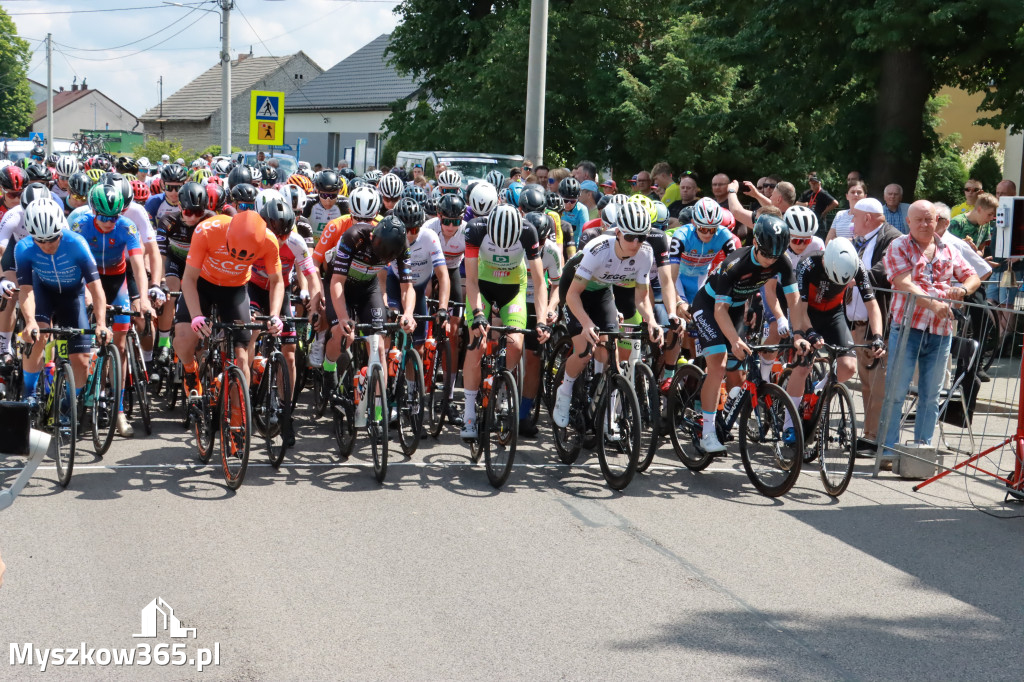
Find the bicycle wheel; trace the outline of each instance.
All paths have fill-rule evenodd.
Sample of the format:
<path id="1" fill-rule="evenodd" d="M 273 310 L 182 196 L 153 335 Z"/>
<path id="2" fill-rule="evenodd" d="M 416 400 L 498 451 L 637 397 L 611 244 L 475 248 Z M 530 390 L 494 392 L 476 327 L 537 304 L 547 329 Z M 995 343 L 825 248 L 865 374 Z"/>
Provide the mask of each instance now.
<path id="1" fill-rule="evenodd" d="M 191 422 L 196 441 L 198 457 L 201 462 L 205 464 L 210 462 L 213 452 L 216 430 L 214 426 L 216 412 L 219 402 L 219 391 L 213 377 L 213 370 L 205 362 L 199 373 L 202 394 L 195 398 L 186 397 L 186 411 Z"/>
<path id="2" fill-rule="evenodd" d="M 648 366 L 637 361 L 633 367 L 634 376 L 633 381 L 634 390 L 638 401 L 641 430 L 639 458 L 637 472 L 645 472 L 652 462 L 660 443 L 661 415 L 661 400 L 659 388 L 655 380 L 653 370 Z"/>
<path id="3" fill-rule="evenodd" d="M 574 385 L 568 425 L 563 428 L 553 424 L 553 430 L 556 449 L 560 459 L 565 464 L 570 466 L 578 459 L 586 429 L 585 411 L 590 401 L 588 393 L 589 379 L 591 370 L 588 365 L 577 379 Z M 564 379 L 564 363 L 558 366 L 557 371 L 556 392 Z M 551 409 L 553 411 L 553 403 Z"/>
<path id="4" fill-rule="evenodd" d="M 442 430 L 449 408 L 451 391 L 454 385 L 455 375 L 453 368 L 452 348 L 448 339 L 444 338 L 438 345 L 435 352 L 431 377 L 425 377 L 428 383 L 427 395 L 425 406 L 425 415 L 428 420 L 429 433 L 432 438 L 438 438 Z"/>
<path id="5" fill-rule="evenodd" d="M 503 370 L 494 377 L 489 396 L 484 426 L 487 430 L 485 453 L 485 466 L 488 479 L 492 486 L 499 488 L 507 481 L 512 469 L 516 452 L 519 416 L 518 410 L 519 400 L 514 377 L 508 370 Z"/>
<path id="6" fill-rule="evenodd" d="M 152 435 L 151 399 L 149 394 L 148 377 L 143 358 L 141 344 L 136 336 L 129 334 L 128 343 L 130 372 L 132 385 L 129 394 L 133 403 L 137 404 L 145 433 L 148 435 Z"/>
<path id="7" fill-rule="evenodd" d="M 552 350 L 543 369 L 541 388 L 544 402 L 548 410 L 549 416 L 553 416 L 553 411 L 556 398 L 556 392 L 563 375 L 562 366 L 571 353 L 573 347 L 571 337 L 565 336 L 557 344 L 552 346 Z"/>
<path id="8" fill-rule="evenodd" d="M 249 392 L 241 369 L 234 365 L 229 365 L 224 375 L 220 401 L 220 428 L 222 461 L 226 482 L 229 488 L 238 489 L 242 483 L 247 470 L 251 441 L 251 406 Z"/>
<path id="9" fill-rule="evenodd" d="M 382 366 L 374 362 L 364 392 L 363 399 L 367 401 L 367 432 L 371 443 L 374 473 L 377 481 L 383 483 L 386 476 L 388 457 L 388 403 L 386 389 L 386 383 Z"/>
<path id="10" fill-rule="evenodd" d="M 699 445 L 702 434 L 702 413 L 700 395 L 705 376 L 704 371 L 692 364 L 686 364 L 678 367 L 668 396 L 668 428 L 674 451 L 682 463 L 691 470 L 698 472 L 708 468 L 714 456 L 702 450 Z"/>
<path id="11" fill-rule="evenodd" d="M 58 482 L 63 487 L 67 487 L 71 479 L 75 455 L 77 435 L 77 402 L 73 375 L 70 364 L 65 360 L 57 365 L 51 390 L 51 409 L 50 418 Z"/>
<path id="12" fill-rule="evenodd" d="M 774 384 L 760 384 L 756 407 L 752 399 L 744 403 L 740 416 L 739 429 L 740 451 L 744 467 L 750 480 L 761 493 L 769 497 L 778 497 L 789 491 L 798 479 L 803 460 L 802 456 L 804 443 L 802 429 L 795 429 L 795 442 L 790 445 L 784 444 L 783 437 L 787 411 L 793 424 L 799 424 L 799 416 L 792 400 L 781 387 Z"/>
<path id="13" fill-rule="evenodd" d="M 622 490 L 629 484 L 636 472 L 641 444 L 640 432 L 642 428 L 640 417 L 640 408 L 633 387 L 625 376 L 614 374 L 607 383 L 607 392 L 604 396 L 597 412 L 597 422 L 595 426 L 598 448 L 598 456 L 602 472 L 609 486 L 616 490 Z"/>
<path id="14" fill-rule="evenodd" d="M 323 370 L 320 368 L 309 368 L 309 381 L 311 388 L 312 402 L 311 407 L 314 421 L 324 416 L 327 406 L 329 402 L 324 382 Z"/>
<path id="15" fill-rule="evenodd" d="M 266 364 L 261 383 L 263 390 L 262 399 L 255 412 L 261 416 L 265 425 L 263 433 L 269 460 L 273 467 L 279 467 L 283 460 L 286 448 L 283 443 L 282 423 L 291 416 L 291 385 L 289 369 L 283 353 L 275 350 Z M 260 419 L 254 415 L 254 421 Z"/>
<path id="16" fill-rule="evenodd" d="M 102 349 L 94 370 L 97 374 L 93 379 L 91 385 L 91 429 L 95 454 L 100 458 L 107 452 L 111 444 L 116 426 L 116 420 L 121 394 L 121 368 L 119 352 L 113 343 L 108 343 Z"/>
<path id="17" fill-rule="evenodd" d="M 856 414 L 849 388 L 842 384 L 835 384 L 829 390 L 817 441 L 813 444 L 819 451 L 821 480 L 827 493 L 836 498 L 845 491 L 853 475 L 855 461 L 857 437 L 856 430 Z"/>
<path id="18" fill-rule="evenodd" d="M 422 361 L 415 349 L 409 348 L 405 353 L 405 377 L 399 376 L 395 378 L 395 401 L 398 419 L 398 439 L 403 454 L 407 457 L 411 457 L 417 449 L 420 439 L 423 420 L 424 382 Z M 413 379 L 407 378 L 411 372 Z"/>
<path id="19" fill-rule="evenodd" d="M 333 425 L 332 430 L 338 447 L 339 457 L 342 461 L 347 460 L 351 453 L 355 438 L 354 415 L 354 391 L 352 383 L 352 366 L 348 365 L 345 369 L 339 368 L 339 393 L 332 403 L 331 408 L 333 415 Z"/>

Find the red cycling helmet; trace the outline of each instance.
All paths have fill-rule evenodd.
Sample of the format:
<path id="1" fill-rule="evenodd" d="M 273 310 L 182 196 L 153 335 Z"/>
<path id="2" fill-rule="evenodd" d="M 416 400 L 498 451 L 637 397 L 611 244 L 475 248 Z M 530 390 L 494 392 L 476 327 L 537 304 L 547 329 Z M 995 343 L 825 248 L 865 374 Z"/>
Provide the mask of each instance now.
<path id="1" fill-rule="evenodd" d="M 22 192 L 28 183 L 25 170 L 18 166 L 12 165 L 8 165 L 0 170 L 0 187 L 6 192 Z"/>
<path id="2" fill-rule="evenodd" d="M 140 204 L 144 204 L 151 196 L 148 186 L 142 181 L 135 180 L 130 182 L 133 192 L 133 197 L 134 201 Z"/>

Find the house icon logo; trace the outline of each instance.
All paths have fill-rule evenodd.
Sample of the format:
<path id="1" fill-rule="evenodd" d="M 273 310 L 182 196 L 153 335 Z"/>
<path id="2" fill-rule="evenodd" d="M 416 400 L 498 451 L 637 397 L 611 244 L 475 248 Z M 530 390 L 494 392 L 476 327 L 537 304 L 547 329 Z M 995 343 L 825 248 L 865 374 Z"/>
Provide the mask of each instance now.
<path id="1" fill-rule="evenodd" d="M 157 597 L 144 607 L 141 611 L 141 633 L 132 635 L 136 638 L 156 638 L 158 631 L 166 631 L 171 638 L 186 638 L 191 634 L 192 639 L 197 637 L 197 629 L 183 627 L 178 617 L 174 615 L 172 607 L 161 597 Z"/>

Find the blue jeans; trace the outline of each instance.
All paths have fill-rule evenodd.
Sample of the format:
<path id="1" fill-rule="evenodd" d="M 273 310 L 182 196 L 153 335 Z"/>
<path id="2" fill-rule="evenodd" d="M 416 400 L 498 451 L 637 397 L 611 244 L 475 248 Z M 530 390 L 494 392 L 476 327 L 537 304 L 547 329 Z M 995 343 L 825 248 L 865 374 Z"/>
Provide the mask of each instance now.
<path id="1" fill-rule="evenodd" d="M 940 391 L 951 346 L 951 336 L 943 336 L 915 329 L 907 330 L 906 346 L 901 356 L 896 355 L 901 333 L 901 326 L 893 325 L 890 331 L 888 345 L 889 356 L 886 379 L 886 391 L 889 396 L 896 396 L 889 410 L 884 443 L 887 447 L 899 444 L 900 427 L 903 411 L 903 404 L 913 378 L 915 366 L 918 370 L 918 401 L 914 423 L 915 441 L 919 443 L 930 443 L 937 424 Z"/>

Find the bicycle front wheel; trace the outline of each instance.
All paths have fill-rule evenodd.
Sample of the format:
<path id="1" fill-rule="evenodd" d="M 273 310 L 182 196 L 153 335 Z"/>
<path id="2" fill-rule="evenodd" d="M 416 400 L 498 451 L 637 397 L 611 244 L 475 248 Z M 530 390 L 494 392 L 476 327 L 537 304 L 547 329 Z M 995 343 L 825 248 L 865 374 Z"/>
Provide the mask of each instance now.
<path id="1" fill-rule="evenodd" d="M 226 481 L 229 488 L 237 490 L 241 485 L 247 470 L 251 441 L 251 404 L 247 384 L 240 368 L 231 364 L 224 373 L 220 401 L 220 429 L 222 462 Z"/>
<path id="2" fill-rule="evenodd" d="M 486 419 L 483 425 L 487 432 L 485 437 L 488 443 L 484 453 L 487 476 L 492 486 L 499 488 L 507 481 L 512 469 L 516 453 L 519 415 L 518 411 L 519 401 L 515 380 L 511 372 L 503 370 L 494 377 L 486 410 Z"/>
<path id="3" fill-rule="evenodd" d="M 151 404 L 149 392 L 149 380 L 143 357 L 141 345 L 137 336 L 132 332 L 128 337 L 128 348 L 129 372 L 131 380 L 131 385 L 126 392 L 126 399 L 139 406 L 139 415 L 142 419 L 143 427 L 147 435 L 152 435 Z"/>
<path id="4" fill-rule="evenodd" d="M 633 383 L 639 407 L 641 431 L 640 448 L 640 457 L 637 467 L 638 472 L 646 471 L 652 462 L 660 443 L 661 417 L 661 401 L 660 392 L 652 370 L 649 366 L 637 362 L 633 366 Z"/>
<path id="5" fill-rule="evenodd" d="M 265 367 L 261 383 L 263 392 L 261 405 L 257 408 L 257 412 L 262 414 L 265 427 L 263 433 L 269 461 L 274 468 L 279 467 L 283 460 L 286 448 L 282 436 L 282 423 L 291 417 L 291 385 L 289 369 L 283 353 L 275 350 Z"/>
<path id="6" fill-rule="evenodd" d="M 71 479 L 74 463 L 77 434 L 77 402 L 73 374 L 69 363 L 65 361 L 59 363 L 56 369 L 50 397 L 51 401 L 50 419 L 58 481 L 62 487 L 67 487 Z"/>
<path id="7" fill-rule="evenodd" d="M 219 398 L 218 390 L 213 378 L 213 370 L 205 363 L 200 373 L 200 382 L 202 393 L 197 397 L 186 396 L 186 412 L 191 423 L 196 442 L 199 461 L 205 464 L 209 463 L 212 457 L 216 431 L 214 424 Z M 181 389 L 184 393 L 184 383 Z"/>
<path id="8" fill-rule="evenodd" d="M 794 440 L 789 445 L 783 441 L 787 412 L 792 424 L 800 425 L 800 419 L 793 401 L 782 388 L 774 384 L 761 384 L 755 405 L 752 398 L 743 405 L 740 417 L 740 451 L 745 470 L 752 483 L 765 496 L 778 497 L 789 491 L 798 480 L 803 460 L 803 432 L 801 428 L 794 429 Z"/>
<path id="9" fill-rule="evenodd" d="M 345 369 L 339 368 L 339 384 L 338 395 L 333 398 L 331 408 L 333 415 L 333 433 L 338 448 L 339 458 L 342 462 L 347 460 L 351 453 L 355 438 L 354 415 L 354 389 L 352 383 L 352 373 L 354 369 L 350 363 Z"/>
<path id="10" fill-rule="evenodd" d="M 395 398 L 398 421 L 398 440 L 403 453 L 407 457 L 411 457 L 415 452 L 419 444 L 423 419 L 424 391 L 424 382 L 422 360 L 417 352 L 411 348 L 405 352 L 405 376 L 396 376 L 395 381 L 396 385 Z"/>
<path id="11" fill-rule="evenodd" d="M 602 472 L 609 486 L 616 490 L 624 489 L 635 475 L 638 463 L 641 442 L 640 435 L 641 426 L 640 413 L 637 397 L 630 382 L 623 375 L 613 374 L 607 384 L 607 391 L 598 410 L 598 421 L 595 425 L 598 447 L 598 456 Z"/>
<path id="12" fill-rule="evenodd" d="M 668 400 L 668 428 L 674 451 L 682 463 L 692 471 L 698 472 L 708 468 L 714 456 L 702 450 L 699 445 L 702 434 L 702 414 L 700 395 L 705 376 L 704 372 L 693 364 L 689 363 L 678 367 L 670 389 Z"/>
<path id="13" fill-rule="evenodd" d="M 438 345 L 435 351 L 431 376 L 424 378 L 429 380 L 425 405 L 425 412 L 429 427 L 429 433 L 432 438 L 438 438 L 443 428 L 449 407 L 451 393 L 455 379 L 455 371 L 453 365 L 452 349 L 449 341 L 446 337 Z"/>
<path id="14" fill-rule="evenodd" d="M 121 368 L 119 352 L 113 343 L 108 343 L 102 349 L 96 363 L 91 388 L 91 428 L 95 454 L 100 458 L 107 452 L 111 444 L 116 426 L 116 421 L 121 394 Z"/>
<path id="15" fill-rule="evenodd" d="M 820 474 L 825 490 L 830 496 L 837 497 L 845 491 L 849 484 L 853 474 L 855 461 L 857 436 L 856 431 L 856 414 L 849 388 L 842 384 L 835 384 L 829 390 L 815 447 L 819 450 Z"/>
<path id="16" fill-rule="evenodd" d="M 363 399 L 367 401 L 367 432 L 371 444 L 374 474 L 377 481 L 383 483 L 386 476 L 388 460 L 388 423 L 389 419 L 385 377 L 382 366 L 378 363 L 374 363 L 365 389 Z"/>

